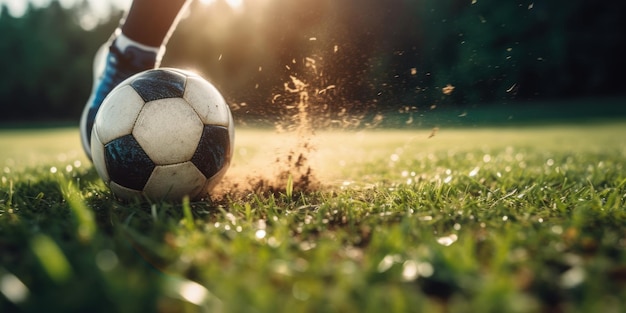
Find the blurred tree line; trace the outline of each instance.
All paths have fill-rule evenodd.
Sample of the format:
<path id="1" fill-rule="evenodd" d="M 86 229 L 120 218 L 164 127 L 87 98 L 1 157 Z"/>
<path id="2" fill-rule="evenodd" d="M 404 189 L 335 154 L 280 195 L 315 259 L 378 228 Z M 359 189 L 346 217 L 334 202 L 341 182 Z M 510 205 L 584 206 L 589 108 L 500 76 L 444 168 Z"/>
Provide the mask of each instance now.
<path id="1" fill-rule="evenodd" d="M 623 31 L 626 27 L 626 2 L 605 3 L 596 1 L 568 0 L 503 1 L 499 0 L 248 0 L 239 8 L 231 8 L 224 0 L 208 5 L 195 1 L 170 41 L 163 65 L 195 69 L 217 85 L 231 104 L 240 109 L 239 116 L 280 113 L 281 102 L 297 89 L 293 82 L 302 82 L 309 94 L 320 96 L 325 105 L 336 111 L 419 109 L 441 104 L 456 106 L 523 101 L 626 95 L 625 79 L 621 72 L 626 66 Z M 0 16 L 0 121 L 59 119 L 77 119 L 90 92 L 92 77 L 91 68 L 94 53 L 113 31 L 122 15 L 119 11 L 89 31 L 81 27 L 80 19 L 91 10 L 86 0 L 68 9 L 53 1 L 43 9 L 31 5 L 22 17 L 14 17 L 2 6 Z"/>

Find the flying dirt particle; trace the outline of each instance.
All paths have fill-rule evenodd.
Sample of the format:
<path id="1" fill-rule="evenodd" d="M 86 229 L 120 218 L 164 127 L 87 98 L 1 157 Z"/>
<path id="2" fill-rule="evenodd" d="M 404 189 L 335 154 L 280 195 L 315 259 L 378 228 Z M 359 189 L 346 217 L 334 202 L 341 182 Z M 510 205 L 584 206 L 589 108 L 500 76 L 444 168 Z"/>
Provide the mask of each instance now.
<path id="1" fill-rule="evenodd" d="M 414 119 L 413 118 L 413 114 L 411 113 L 408 120 L 404 122 L 406 123 L 405 124 L 409 125 L 413 123 Z"/>
<path id="2" fill-rule="evenodd" d="M 509 93 L 515 90 L 517 86 L 517 83 L 514 83 L 511 87 L 506 90 L 507 93 Z"/>
<path id="3" fill-rule="evenodd" d="M 368 126 L 373 127 L 377 127 L 383 121 L 384 117 L 381 113 L 377 113 L 372 120 L 372 123 Z"/>
<path id="4" fill-rule="evenodd" d="M 433 127 L 435 128 L 432 128 L 431 132 L 428 137 L 429 139 L 432 138 L 438 133 L 439 129 L 438 127 Z"/>
<path id="5" fill-rule="evenodd" d="M 446 86 L 442 88 L 442 91 L 444 95 L 451 95 L 455 88 L 455 87 L 450 84 L 447 84 Z"/>
<path id="6" fill-rule="evenodd" d="M 417 75 L 417 69 L 415 68 L 411 68 L 410 70 L 410 74 L 413 76 Z"/>
<path id="7" fill-rule="evenodd" d="M 319 95 L 324 94 L 328 91 L 331 90 L 335 89 L 337 87 L 334 85 L 331 85 L 327 86 L 327 87 L 320 90 L 318 92 Z"/>
<path id="8" fill-rule="evenodd" d="M 316 63 L 315 59 L 308 57 L 306 57 L 305 60 L 305 65 L 306 67 L 311 69 L 314 73 L 315 74 L 317 75 L 318 72 L 317 71 Z"/>

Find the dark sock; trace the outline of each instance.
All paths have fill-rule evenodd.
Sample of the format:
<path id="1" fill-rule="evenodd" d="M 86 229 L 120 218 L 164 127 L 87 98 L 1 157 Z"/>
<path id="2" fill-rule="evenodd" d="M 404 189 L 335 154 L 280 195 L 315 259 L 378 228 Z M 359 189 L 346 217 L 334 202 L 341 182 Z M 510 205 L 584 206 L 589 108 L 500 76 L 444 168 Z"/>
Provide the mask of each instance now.
<path id="1" fill-rule="evenodd" d="M 187 0 L 134 0 L 122 26 L 122 33 L 132 40 L 145 45 L 153 47 L 159 47 L 165 44 L 171 32 L 175 27 L 178 21 L 179 14 L 182 10 L 183 6 L 187 3 Z"/>

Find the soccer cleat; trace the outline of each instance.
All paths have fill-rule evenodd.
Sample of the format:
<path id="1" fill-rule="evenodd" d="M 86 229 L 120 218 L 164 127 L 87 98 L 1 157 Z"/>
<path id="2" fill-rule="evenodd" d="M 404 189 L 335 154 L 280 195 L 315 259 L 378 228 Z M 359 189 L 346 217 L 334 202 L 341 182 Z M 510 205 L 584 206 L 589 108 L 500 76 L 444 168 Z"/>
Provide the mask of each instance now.
<path id="1" fill-rule="evenodd" d="M 92 93 L 86 104 L 81 117 L 80 124 L 81 141 L 86 154 L 91 159 L 90 143 L 92 129 L 96 114 L 107 95 L 120 83 L 129 77 L 137 73 L 154 68 L 158 66 L 157 53 L 143 50 L 139 48 L 132 46 L 127 47 L 123 52 L 119 50 L 113 42 L 103 45 L 96 54 L 93 67 L 94 75 L 94 83 L 92 89 Z"/>

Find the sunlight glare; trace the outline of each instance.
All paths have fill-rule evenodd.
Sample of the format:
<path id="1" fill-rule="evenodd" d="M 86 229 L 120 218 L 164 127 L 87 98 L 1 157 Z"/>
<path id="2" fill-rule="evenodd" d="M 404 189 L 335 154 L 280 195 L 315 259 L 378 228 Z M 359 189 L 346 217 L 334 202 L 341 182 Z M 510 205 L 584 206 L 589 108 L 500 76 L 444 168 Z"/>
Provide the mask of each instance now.
<path id="1" fill-rule="evenodd" d="M 243 0 L 225 0 L 226 2 L 231 8 L 236 9 L 240 8 L 242 6 L 243 2 Z"/>
<path id="2" fill-rule="evenodd" d="M 0 293 L 4 295 L 8 300 L 16 304 L 22 303 L 27 298 L 29 294 L 29 290 L 25 284 L 21 280 L 15 276 L 9 273 L 4 273 L 0 278 Z"/>
<path id="3" fill-rule="evenodd" d="M 233 9 L 237 9 L 241 8 L 243 4 L 243 0 L 223 0 Z M 201 3 L 206 5 L 210 5 L 216 2 L 218 0 L 200 0 Z"/>

